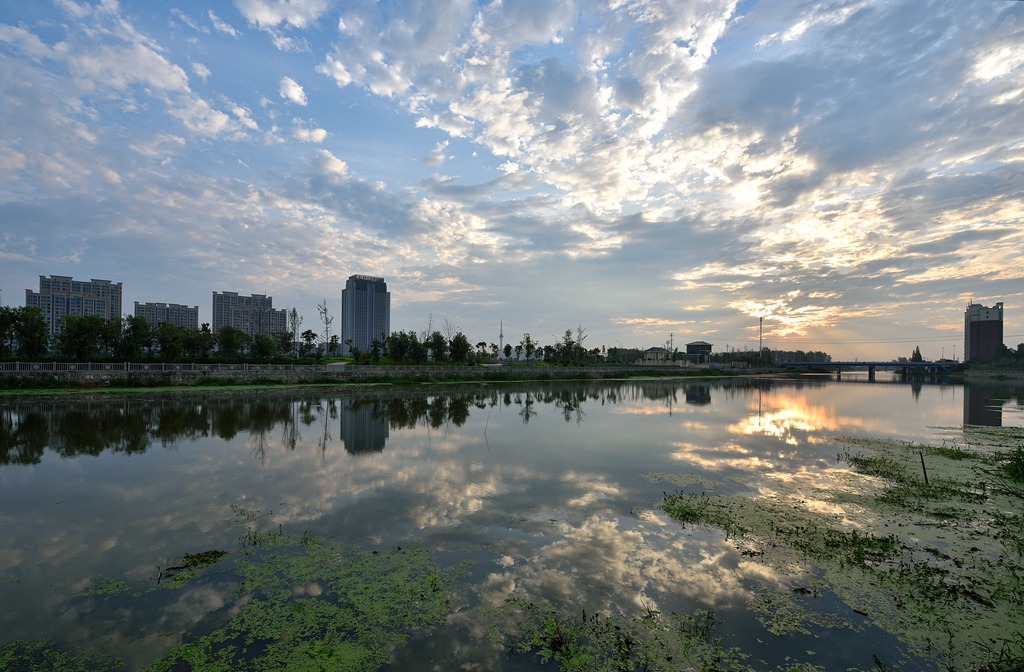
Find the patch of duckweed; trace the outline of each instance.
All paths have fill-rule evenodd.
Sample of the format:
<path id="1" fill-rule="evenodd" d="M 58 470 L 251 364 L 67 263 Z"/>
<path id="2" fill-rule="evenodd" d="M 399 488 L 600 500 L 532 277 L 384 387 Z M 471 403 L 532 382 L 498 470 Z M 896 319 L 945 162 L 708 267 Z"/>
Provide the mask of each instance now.
<path id="1" fill-rule="evenodd" d="M 681 488 L 694 485 L 699 485 L 705 488 L 714 488 L 719 484 L 718 481 L 700 475 L 692 474 L 649 473 L 645 475 L 645 478 L 652 482 L 666 482 Z"/>
<path id="2" fill-rule="evenodd" d="M 280 531 L 258 535 L 250 529 L 245 536 L 246 549 L 237 571 L 241 581 L 229 591 L 236 602 L 225 622 L 203 624 L 207 634 L 193 636 L 173 649 L 149 669 L 153 672 L 193 670 L 331 670 L 348 671 L 375 670 L 389 662 L 391 649 L 405 641 L 412 632 L 442 625 L 450 609 L 448 596 L 461 569 L 440 570 L 425 549 L 402 548 L 392 551 L 369 551 L 335 546 L 309 534 L 293 535 Z"/>
<path id="3" fill-rule="evenodd" d="M 550 604 L 537 603 L 512 595 L 497 611 L 516 622 L 515 629 L 501 633 L 493 629 L 490 636 L 502 645 L 508 658 L 524 654 L 537 656 L 542 663 L 556 662 L 563 672 L 618 672 L 624 670 L 674 671 L 681 670 L 749 670 L 739 649 L 723 647 L 715 634 L 720 623 L 711 611 L 698 611 L 691 615 L 674 613 L 664 616 L 650 606 L 641 615 L 631 618 L 563 611 Z"/>
<path id="4" fill-rule="evenodd" d="M 131 591 L 131 587 L 127 582 L 102 575 L 98 575 L 92 579 L 90 586 L 78 594 L 82 596 L 95 596 L 110 597 L 127 593 Z"/>
<path id="5" fill-rule="evenodd" d="M 989 428 L 987 434 L 996 438 L 991 445 L 978 444 L 974 433 L 971 447 L 932 447 L 900 441 L 860 439 L 842 440 L 848 450 L 839 457 L 852 467 L 840 486 L 814 494 L 846 507 L 846 518 L 809 512 L 795 496 L 757 499 L 713 495 L 667 494 L 661 507 L 678 521 L 723 529 L 744 555 L 797 576 L 812 567 L 827 589 L 844 601 L 857 616 L 898 636 L 915 654 L 943 669 L 992 672 L 1024 669 L 1024 491 L 1010 475 L 1018 458 L 1024 469 L 1024 451 L 1005 451 L 1006 438 Z M 756 590 L 753 607 L 769 630 L 778 634 L 806 631 L 811 618 L 799 603 L 806 595 L 782 595 L 775 589 Z"/>
<path id="6" fill-rule="evenodd" d="M 1007 454 L 1005 463 L 1002 468 L 1007 478 L 1017 483 L 1024 483 L 1024 443 L 1012 451 Z"/>
<path id="7" fill-rule="evenodd" d="M 30 641 L 19 640 L 0 646 L 0 670 L 11 672 L 101 672 L 119 670 L 123 665 L 122 661 L 105 655 L 99 655 L 82 657 L 69 652 L 56 643 L 47 641 Z"/>
<path id="8" fill-rule="evenodd" d="M 158 587 L 165 589 L 175 589 L 183 586 L 199 576 L 198 570 L 214 565 L 227 555 L 227 551 L 221 550 L 212 550 L 193 554 L 186 553 L 180 560 L 179 564 L 161 570 L 157 580 Z"/>
<path id="9" fill-rule="evenodd" d="M 730 535 L 734 536 L 746 534 L 748 530 L 730 508 L 730 500 L 721 497 L 690 493 L 690 494 L 667 495 L 662 503 L 662 508 L 672 517 L 682 523 L 716 527 L 725 531 Z"/>
<path id="10" fill-rule="evenodd" d="M 781 637 L 796 633 L 810 634 L 809 626 L 813 621 L 812 613 L 803 607 L 792 593 L 785 593 L 762 588 L 755 591 L 754 595 L 750 602 L 751 609 L 771 633 Z"/>

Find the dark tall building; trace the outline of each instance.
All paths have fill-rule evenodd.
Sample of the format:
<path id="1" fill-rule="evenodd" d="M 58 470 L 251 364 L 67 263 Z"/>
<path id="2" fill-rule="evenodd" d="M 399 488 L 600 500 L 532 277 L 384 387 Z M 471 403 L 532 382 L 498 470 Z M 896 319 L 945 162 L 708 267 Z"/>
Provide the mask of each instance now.
<path id="1" fill-rule="evenodd" d="M 342 294 L 341 346 L 343 356 L 350 356 L 353 349 L 365 352 L 371 350 L 374 339 L 385 340 L 390 334 L 390 294 L 383 278 L 361 275 L 353 275 L 348 280 Z"/>
<path id="2" fill-rule="evenodd" d="M 990 307 L 969 303 L 965 312 L 964 349 L 964 361 L 971 361 L 985 358 L 993 354 L 1003 343 L 1003 303 L 999 302 Z"/>

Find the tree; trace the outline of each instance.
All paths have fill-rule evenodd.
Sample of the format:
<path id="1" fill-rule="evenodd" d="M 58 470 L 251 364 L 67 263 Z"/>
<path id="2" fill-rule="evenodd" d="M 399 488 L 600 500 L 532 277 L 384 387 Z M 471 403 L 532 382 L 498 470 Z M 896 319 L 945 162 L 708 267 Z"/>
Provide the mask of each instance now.
<path id="1" fill-rule="evenodd" d="M 99 337 L 102 354 L 108 357 L 115 355 L 122 339 L 122 323 L 121 319 L 110 319 L 104 321 Z"/>
<path id="2" fill-rule="evenodd" d="M 292 307 L 287 314 L 288 323 L 290 327 L 291 339 L 293 340 L 298 337 L 300 327 L 304 318 L 297 313 L 297 308 Z M 295 356 L 298 356 L 297 351 Z"/>
<path id="3" fill-rule="evenodd" d="M 239 329 L 226 324 L 216 333 L 216 342 L 219 356 L 224 359 L 234 359 L 239 357 L 247 339 L 246 334 Z"/>
<path id="4" fill-rule="evenodd" d="M 587 351 L 584 344 L 585 339 L 587 338 L 586 329 L 581 326 L 579 323 L 576 332 L 576 347 L 578 352 L 581 356 L 580 358 L 585 360 L 587 356 Z"/>
<path id="5" fill-rule="evenodd" d="M 98 358 L 102 351 L 101 336 L 107 321 L 99 316 L 66 315 L 63 319 L 62 330 L 59 339 L 59 348 L 62 355 L 74 361 L 89 361 Z"/>
<path id="6" fill-rule="evenodd" d="M 433 331 L 427 340 L 426 345 L 430 352 L 431 359 L 435 362 L 446 362 L 448 359 L 448 341 L 440 331 Z"/>
<path id="7" fill-rule="evenodd" d="M 526 360 L 529 361 L 533 355 L 536 349 L 536 343 L 532 339 L 530 333 L 525 333 L 522 343 L 526 356 Z"/>
<path id="8" fill-rule="evenodd" d="M 160 356 L 164 361 L 171 362 L 176 361 L 180 359 L 184 351 L 185 334 L 183 329 L 172 323 L 164 321 L 157 327 L 155 336 L 160 352 Z"/>
<path id="9" fill-rule="evenodd" d="M 503 352 L 505 360 L 506 359 L 510 358 L 512 353 L 513 348 L 511 344 L 509 343 L 504 345 Z"/>
<path id="10" fill-rule="evenodd" d="M 916 346 L 911 357 L 911 362 L 923 362 L 924 360 L 920 350 L 919 346 Z"/>
<path id="11" fill-rule="evenodd" d="M 308 329 L 301 333 L 301 337 L 304 342 L 302 348 L 304 356 L 308 356 L 312 350 L 313 344 L 317 337 L 316 333 L 310 329 Z"/>
<path id="12" fill-rule="evenodd" d="M 324 327 L 323 338 L 323 343 L 325 348 L 329 348 L 331 343 L 331 325 L 334 318 L 329 313 L 326 298 L 324 298 L 323 303 L 318 305 L 319 315 Z"/>
<path id="13" fill-rule="evenodd" d="M 449 344 L 459 332 L 460 334 L 458 327 L 447 317 L 445 317 L 442 323 L 441 330 Z"/>
<path id="14" fill-rule="evenodd" d="M 277 337 L 278 340 L 277 345 L 278 350 L 283 354 L 292 353 L 294 341 L 295 336 L 293 331 L 286 331 L 278 334 Z"/>
<path id="15" fill-rule="evenodd" d="M 421 343 L 416 333 L 411 330 L 407 332 L 394 332 L 385 339 L 384 353 L 394 364 L 423 364 L 427 359 L 427 350 L 425 344 Z"/>
<path id="16" fill-rule="evenodd" d="M 50 334 L 43 314 L 37 307 L 23 307 L 17 309 L 15 332 L 17 343 L 17 356 L 30 359 L 39 358 L 46 354 L 49 348 Z"/>
<path id="17" fill-rule="evenodd" d="M 203 324 L 203 329 L 199 329 L 189 328 L 184 331 L 182 343 L 185 352 L 193 359 L 208 358 L 216 340 L 209 329 L 209 324 Z"/>
<path id="18" fill-rule="evenodd" d="M 577 344 L 573 337 L 571 329 L 567 329 L 564 334 L 562 341 L 559 345 L 558 359 L 564 364 L 570 364 L 575 358 L 575 349 Z"/>
<path id="19" fill-rule="evenodd" d="M 126 316 L 123 320 L 120 341 L 118 345 L 118 357 L 126 361 L 133 361 L 141 358 L 143 350 L 151 345 L 152 338 L 152 331 L 146 318 L 141 316 Z"/>
<path id="20" fill-rule="evenodd" d="M 255 358 L 265 360 L 269 359 L 273 357 L 278 348 L 278 342 L 274 337 L 260 333 L 253 336 L 250 354 Z"/>
<path id="21" fill-rule="evenodd" d="M 468 362 L 469 356 L 472 350 L 472 347 L 467 337 L 463 333 L 459 332 L 451 339 L 449 346 L 449 354 L 452 361 L 458 363 L 464 363 Z"/>
<path id="22" fill-rule="evenodd" d="M 16 341 L 17 313 L 15 308 L 4 306 L 0 308 L 0 356 L 8 356 L 13 353 Z"/>

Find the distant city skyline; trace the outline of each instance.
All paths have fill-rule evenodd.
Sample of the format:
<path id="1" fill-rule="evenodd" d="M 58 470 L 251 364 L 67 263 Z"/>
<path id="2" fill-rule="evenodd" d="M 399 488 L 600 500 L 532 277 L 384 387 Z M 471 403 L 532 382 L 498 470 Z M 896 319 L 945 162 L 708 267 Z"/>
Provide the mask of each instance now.
<path id="1" fill-rule="evenodd" d="M 342 322 L 331 330 L 338 337 L 342 355 L 349 356 L 350 352 L 346 341 L 351 337 L 359 350 L 369 350 L 372 339 L 368 334 L 375 328 L 390 335 L 390 313 L 391 295 L 383 278 L 358 274 L 349 277 L 341 293 L 341 310 L 335 315 L 328 305 L 329 320 L 337 315 Z M 258 294 L 248 295 L 226 290 L 212 292 L 210 325 L 213 332 L 228 323 L 250 335 L 261 332 L 269 335 L 287 330 L 287 314 L 291 307 L 273 309 L 273 297 Z M 1003 302 L 995 302 L 991 308 L 972 301 L 967 305 L 959 347 L 955 344 L 948 354 L 943 347 L 939 355 L 924 357 L 928 360 L 950 359 L 966 361 L 987 357 L 999 343 L 1006 345 L 1003 326 Z M 64 292 L 69 292 L 72 284 L 90 286 L 94 283 L 114 287 L 118 307 L 123 299 L 123 283 L 94 278 L 87 280 L 54 274 L 39 277 L 39 291 L 26 289 L 25 306 L 42 307 L 51 334 L 58 335 L 52 301 L 44 303 L 43 297 L 51 292 L 51 286 L 68 285 Z M 197 327 L 203 322 L 198 308 L 172 302 L 141 302 L 135 299 L 133 312 L 123 312 L 121 316 L 147 316 L 155 325 L 162 321 L 169 321 L 181 327 Z M 385 297 L 382 309 L 364 297 L 360 305 L 364 316 L 357 321 L 354 316 L 357 287 L 363 287 L 362 294 L 366 294 L 366 285 L 381 284 Z M 711 346 L 717 352 L 758 350 L 760 346 L 775 350 L 821 351 L 836 355 L 823 347 L 784 347 L 761 343 L 758 347 L 717 347 L 712 343 L 700 340 L 693 342 Z M 656 345 L 602 345 L 597 347 L 623 347 L 644 350 L 672 345 L 675 334 L 670 331 L 668 340 Z M 539 342 L 541 346 L 557 344 L 562 335 L 553 335 L 550 343 Z M 346 312 L 346 290 L 352 293 L 353 303 Z M 503 323 L 499 320 L 499 345 L 504 343 Z M 427 323 L 434 330 L 440 329 L 430 314 Z M 896 359 L 906 355 L 898 354 L 884 359 Z M 349 324 L 346 330 L 345 314 L 349 314 Z M 222 305 L 218 319 L 218 298 Z M 313 329 L 321 341 L 323 334 Z M 373 324 L 372 328 L 366 322 L 367 316 Z M 359 337 L 355 337 L 357 322 Z M 690 349 L 678 348 L 681 353 Z M 471 334 L 466 335 L 475 342 Z"/>
<path id="2" fill-rule="evenodd" d="M 948 0 L 672 0 L 602 3 L 289 0 L 235 0 L 231 3 L 44 0 L 0 3 L 0 303 L 17 306 L 37 276 L 55 273 L 123 282 L 127 300 L 199 306 L 207 323 L 211 290 L 273 297 L 276 308 L 296 308 L 315 332 L 322 298 L 340 316 L 339 291 L 354 271 L 389 279 L 392 331 L 415 330 L 447 320 L 474 341 L 518 343 L 526 332 L 543 346 L 582 325 L 594 346 L 644 348 L 704 339 L 718 351 L 767 348 L 827 351 L 838 359 L 887 360 L 920 349 L 927 359 L 963 355 L 964 305 L 1005 303 L 1004 342 L 1011 348 L 1024 340 L 1024 2 L 965 3 Z"/>

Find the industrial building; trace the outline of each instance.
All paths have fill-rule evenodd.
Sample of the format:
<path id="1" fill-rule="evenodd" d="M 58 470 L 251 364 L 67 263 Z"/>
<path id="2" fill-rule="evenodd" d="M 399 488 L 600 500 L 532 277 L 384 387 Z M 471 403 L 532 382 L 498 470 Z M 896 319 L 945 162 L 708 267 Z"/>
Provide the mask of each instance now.
<path id="1" fill-rule="evenodd" d="M 964 362 L 984 359 L 995 353 L 1003 343 L 1003 302 L 997 302 L 991 308 L 970 302 L 965 310 L 964 347 Z"/>

